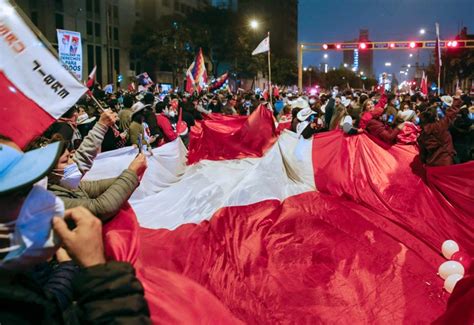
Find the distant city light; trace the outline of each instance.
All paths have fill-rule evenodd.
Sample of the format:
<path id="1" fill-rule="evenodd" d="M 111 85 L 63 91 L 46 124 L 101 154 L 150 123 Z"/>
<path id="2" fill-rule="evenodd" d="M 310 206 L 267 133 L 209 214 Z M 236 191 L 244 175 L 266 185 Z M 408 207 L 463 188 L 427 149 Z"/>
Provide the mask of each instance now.
<path id="1" fill-rule="evenodd" d="M 385 62 L 385 66 L 390 67 L 392 65 L 391 62 Z"/>
<path id="2" fill-rule="evenodd" d="M 408 64 L 407 67 L 410 68 L 411 68 L 411 64 Z"/>
<path id="3" fill-rule="evenodd" d="M 426 33 L 426 30 L 422 28 L 422 30 L 421 28 L 419 32 L 422 36 L 423 35 Z"/>
<path id="4" fill-rule="evenodd" d="M 345 62 L 343 66 L 346 68 L 348 67 L 348 64 L 346 63 Z"/>
<path id="5" fill-rule="evenodd" d="M 410 59 L 412 56 L 413 58 L 413 54 L 409 54 Z"/>
<path id="6" fill-rule="evenodd" d="M 409 44 L 410 48 L 415 48 L 416 47 L 416 43 L 414 42 L 410 42 Z"/>
<path id="7" fill-rule="evenodd" d="M 326 60 L 328 58 L 328 54 L 324 54 L 323 56 Z"/>

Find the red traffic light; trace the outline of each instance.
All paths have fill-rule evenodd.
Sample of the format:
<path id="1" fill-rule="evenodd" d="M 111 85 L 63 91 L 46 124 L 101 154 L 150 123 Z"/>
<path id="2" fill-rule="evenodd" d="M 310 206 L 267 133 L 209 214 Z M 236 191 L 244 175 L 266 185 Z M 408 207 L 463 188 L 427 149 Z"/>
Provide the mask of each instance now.
<path id="1" fill-rule="evenodd" d="M 447 44 L 448 47 L 456 47 L 458 46 L 458 42 L 456 41 L 449 41 Z"/>

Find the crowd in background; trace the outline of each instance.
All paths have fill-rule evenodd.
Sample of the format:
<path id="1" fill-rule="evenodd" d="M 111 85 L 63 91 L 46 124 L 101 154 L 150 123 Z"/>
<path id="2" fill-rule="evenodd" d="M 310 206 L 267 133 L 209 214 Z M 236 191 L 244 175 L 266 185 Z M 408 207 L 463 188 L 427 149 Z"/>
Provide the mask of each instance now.
<path id="1" fill-rule="evenodd" d="M 10 139 L 0 136 L 0 158 L 8 162 L 0 171 L 4 178 L 0 183 L 0 244 L 1 270 L 0 300 L 3 307 L 0 316 L 1 323 L 44 319 L 49 324 L 78 320 L 86 323 L 119 321 L 135 323 L 149 323 L 149 313 L 142 287 L 129 264 L 116 262 L 106 262 L 102 240 L 101 225 L 113 218 L 138 186 L 147 166 L 145 155 L 141 152 L 117 178 L 83 182 L 82 176 L 90 170 L 98 153 L 131 145 L 149 150 L 180 138 L 187 145 L 191 128 L 208 114 L 249 115 L 262 105 L 273 112 L 278 130 L 287 129 L 296 133 L 300 139 L 309 139 L 317 133 L 339 130 L 350 136 L 366 133 L 382 145 L 415 144 L 419 146 L 421 161 L 429 166 L 444 166 L 473 160 L 474 109 L 473 98 L 459 90 L 452 96 L 424 96 L 420 93 L 402 94 L 333 89 L 316 94 L 300 94 L 284 91 L 272 94 L 271 103 L 268 93 L 218 91 L 214 93 L 188 94 L 171 92 L 164 94 L 159 87 L 150 87 L 137 94 L 121 90 L 106 94 L 97 84 L 92 91 L 93 96 L 85 96 L 23 151 Z M 15 179 L 15 168 L 28 168 L 25 162 L 36 162 L 28 179 Z M 51 222 L 61 245 L 60 249 L 50 229 Z M 32 245 L 25 244 L 26 237 Z"/>

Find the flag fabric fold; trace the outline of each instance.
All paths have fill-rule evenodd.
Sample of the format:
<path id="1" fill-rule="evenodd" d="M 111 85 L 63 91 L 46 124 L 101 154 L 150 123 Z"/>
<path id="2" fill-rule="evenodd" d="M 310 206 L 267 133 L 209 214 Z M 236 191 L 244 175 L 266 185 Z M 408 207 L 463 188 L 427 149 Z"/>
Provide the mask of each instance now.
<path id="1" fill-rule="evenodd" d="M 88 79 L 86 83 L 86 87 L 90 89 L 94 86 L 96 79 L 96 72 L 97 66 L 94 66 L 94 67 L 90 73 L 88 77 Z"/>
<path id="2" fill-rule="evenodd" d="M 285 131 L 277 138 L 273 135 L 274 121 L 266 118 L 266 110 L 261 108 L 248 117 L 227 117 L 214 114 L 195 130 L 196 136 L 190 150 L 194 150 L 194 161 L 171 183 L 131 203 L 138 219 L 136 235 L 140 244 L 138 260 L 145 272 L 136 271 L 144 285 L 154 319 L 160 323 L 160 315 L 190 315 L 195 306 L 177 298 L 182 294 L 173 287 L 157 288 L 154 273 L 165 274 L 166 280 L 175 275 L 193 283 L 216 299 L 206 298 L 212 308 L 218 308 L 217 317 L 230 325 L 238 319 L 246 323 L 319 323 L 359 321 L 365 323 L 426 323 L 434 321 L 445 311 L 448 295 L 442 291 L 443 281 L 436 274 L 437 267 L 444 261 L 440 253 L 441 242 L 453 238 L 469 255 L 474 253 L 473 237 L 474 231 L 470 225 L 470 212 L 473 208 L 472 193 L 463 191 L 474 188 L 472 179 L 458 177 L 474 172 L 474 163 L 427 170 L 417 163 L 418 148 L 408 145 L 395 145 L 387 149 L 382 148 L 365 134 L 349 137 L 337 131 L 318 134 L 311 140 L 299 140 L 293 132 Z M 247 143 L 255 142 L 253 151 L 247 152 L 211 142 L 219 140 L 216 134 L 239 133 L 248 137 Z M 106 246 L 123 252 L 134 241 L 118 230 L 113 245 Z M 246 132 L 245 121 L 249 122 L 271 132 L 264 137 L 258 132 Z M 168 172 L 157 169 L 152 178 L 159 179 Z M 197 321 L 206 317 L 196 313 Z"/>

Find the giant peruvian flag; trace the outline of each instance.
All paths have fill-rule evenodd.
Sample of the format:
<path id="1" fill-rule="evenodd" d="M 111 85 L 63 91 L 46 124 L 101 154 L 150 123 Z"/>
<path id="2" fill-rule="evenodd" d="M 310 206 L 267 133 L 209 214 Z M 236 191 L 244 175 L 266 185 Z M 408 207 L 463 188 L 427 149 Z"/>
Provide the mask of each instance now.
<path id="1" fill-rule="evenodd" d="M 126 208 L 106 226 L 105 239 L 109 258 L 133 262 L 144 286 L 154 322 L 166 324 L 317 324 L 324 323 L 405 324 L 430 323 L 442 315 L 441 321 L 452 323 L 472 323 L 472 310 L 468 306 L 473 293 L 471 269 L 456 286 L 445 314 L 449 294 L 443 291 L 443 280 L 436 275 L 438 266 L 445 261 L 440 252 L 441 243 L 447 239 L 455 239 L 464 251 L 474 256 L 474 230 L 472 223 L 474 179 L 459 175 L 473 175 L 474 162 L 450 167 L 423 168 L 418 159 L 418 148 L 410 145 L 397 145 L 383 149 L 367 135 L 347 136 L 338 131 L 319 134 L 310 140 L 299 139 L 289 130 L 277 136 L 271 111 L 262 106 L 248 117 L 231 117 L 212 114 L 192 128 L 189 153 L 182 145 L 179 139 L 155 150 L 140 186 L 130 200 L 131 207 Z M 136 155 L 136 148 L 125 148 L 120 151 L 101 154 L 87 177 L 92 179 L 119 174 Z"/>
<path id="2" fill-rule="evenodd" d="M 37 37 L 7 0 L 0 0 L 0 133 L 14 139 L 20 146 L 24 146 L 35 137 L 39 135 L 52 123 L 77 102 L 87 89 L 74 76 L 64 69 L 58 60 Z"/>

